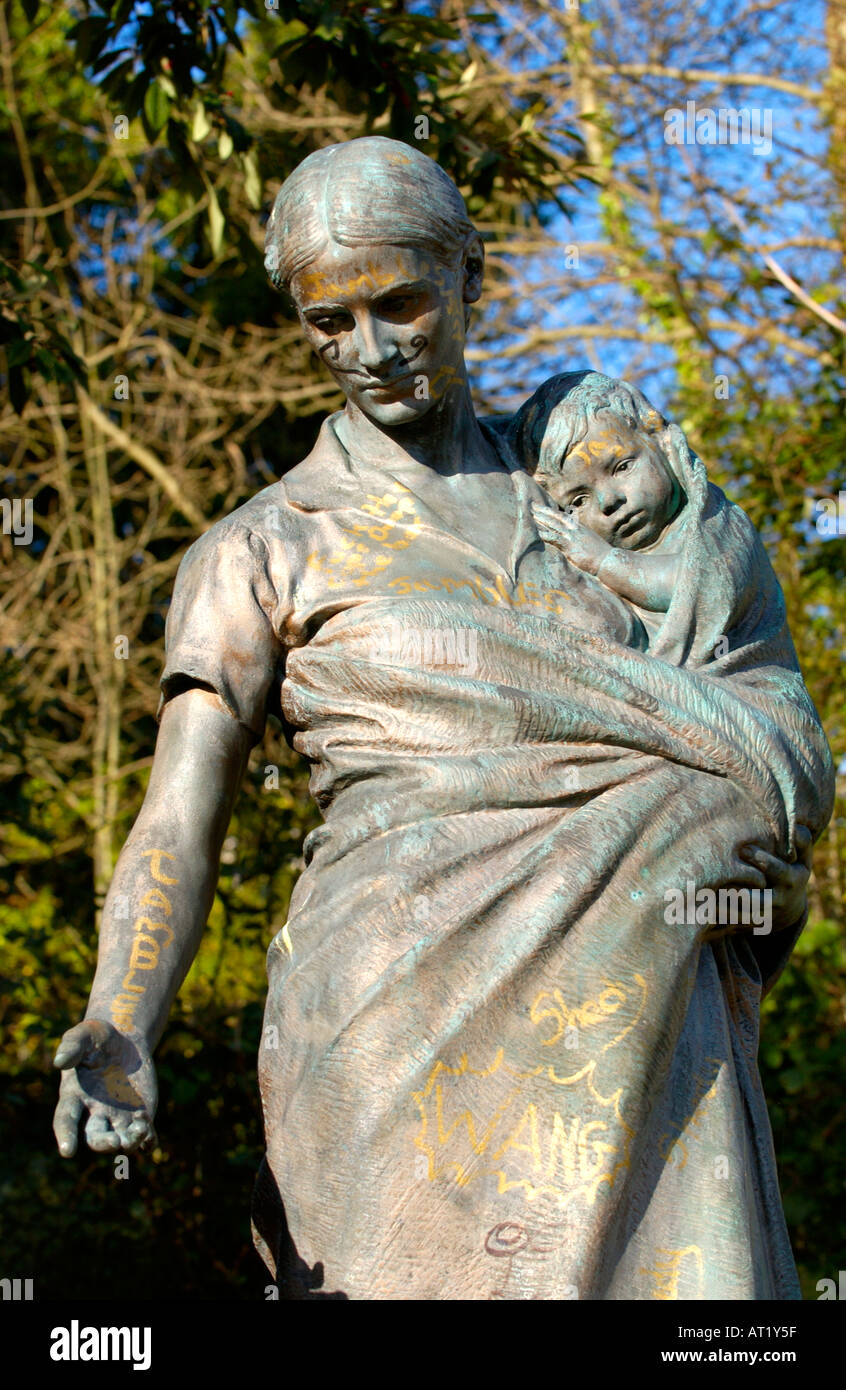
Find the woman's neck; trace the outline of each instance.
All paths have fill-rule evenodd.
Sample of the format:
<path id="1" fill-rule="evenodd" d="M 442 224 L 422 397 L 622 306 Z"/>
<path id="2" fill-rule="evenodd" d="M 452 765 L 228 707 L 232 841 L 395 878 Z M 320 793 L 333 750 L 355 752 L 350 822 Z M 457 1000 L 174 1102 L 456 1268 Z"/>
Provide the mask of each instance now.
<path id="1" fill-rule="evenodd" d="M 390 467 L 417 462 L 444 476 L 503 468 L 493 448 L 483 434 L 474 413 L 468 385 L 465 381 L 450 390 L 419 419 L 393 427 L 376 423 L 349 401 L 334 428 L 344 446 L 356 459 L 382 467 Z"/>

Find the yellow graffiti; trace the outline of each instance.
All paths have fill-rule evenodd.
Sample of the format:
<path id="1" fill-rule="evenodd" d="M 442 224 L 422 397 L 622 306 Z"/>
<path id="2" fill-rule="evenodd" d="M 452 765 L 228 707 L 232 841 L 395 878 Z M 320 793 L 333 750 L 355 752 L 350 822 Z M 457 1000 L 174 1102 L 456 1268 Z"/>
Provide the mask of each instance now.
<path id="1" fill-rule="evenodd" d="M 552 1046 L 560 1040 L 567 1028 L 588 1029 L 596 1026 L 618 1010 L 629 996 L 619 982 L 607 984 L 595 1000 L 588 999 L 573 1009 L 567 1006 L 559 989 L 539 992 L 530 1009 L 530 1020 L 537 1025 L 544 1019 L 554 1019 L 557 1025 L 555 1030 L 549 1037 L 542 1040 L 542 1046 Z M 545 1009 L 539 1007 L 544 1000 L 551 1000 L 551 1006 Z"/>
<path id="2" fill-rule="evenodd" d="M 463 379 L 460 373 L 452 366 L 442 365 L 429 382 L 429 391 L 431 400 L 439 400 L 452 385 L 463 385 Z"/>
<path id="3" fill-rule="evenodd" d="M 158 889 L 151 889 L 140 899 L 140 906 L 154 906 L 160 908 L 166 915 L 170 916 L 172 912 L 172 907 L 170 902 L 166 895 Z"/>
<path id="4" fill-rule="evenodd" d="M 630 984 L 605 980 L 598 996 L 567 1007 L 558 989 L 539 993 L 529 1014 L 533 1023 L 554 1016 L 557 1032 L 540 1043 L 545 1047 L 560 1039 L 568 1018 L 578 1019 L 582 1028 L 590 1029 L 613 1018 L 620 1008 L 637 998 L 634 1016 L 586 1061 L 566 1076 L 546 1061 L 524 1070 L 510 1065 L 501 1046 L 488 1067 L 474 1068 L 465 1053 L 454 1067 L 438 1059 L 421 1091 L 414 1094 L 422 1125 L 413 1142 L 427 1156 L 429 1181 L 448 1178 L 461 1188 L 483 1177 L 495 1177 L 500 1195 L 518 1187 L 530 1202 L 544 1195 L 562 1209 L 579 1198 L 592 1205 L 601 1189 L 610 1189 L 630 1163 L 630 1146 L 635 1132 L 621 1114 L 622 1085 L 606 1094 L 597 1083 L 597 1068 L 604 1054 L 623 1040 L 643 1019 L 648 995 L 647 979 L 637 973 Z M 552 1086 L 571 1101 L 564 1115 Z M 549 998 L 557 1008 L 538 1011 L 538 1005 Z M 458 1105 L 449 1119 L 449 1101 Z M 474 1095 L 473 1108 L 467 1103 L 468 1091 Z"/>
<path id="5" fill-rule="evenodd" d="M 501 1048 L 491 1068 L 474 1072 L 464 1056 L 456 1069 L 438 1061 L 425 1086 L 414 1098 L 421 1116 L 421 1128 L 414 1145 L 427 1156 L 429 1180 L 451 1176 L 459 1188 L 488 1175 L 496 1177 L 499 1194 L 521 1188 L 530 1202 L 545 1194 L 561 1208 L 580 1197 L 592 1205 L 602 1185 L 613 1186 L 619 1174 L 629 1166 L 629 1148 L 634 1132 L 618 1110 L 622 1088 L 604 1096 L 593 1083 L 594 1059 L 572 1077 L 561 1078 L 542 1065 L 522 1073 L 505 1064 Z M 478 1120 L 467 1106 L 448 1123 L 445 1113 L 443 1076 L 490 1076 L 500 1071 L 516 1081 L 485 1121 Z M 556 1110 L 546 1110 L 535 1100 L 522 1104 L 527 1080 L 543 1077 L 560 1086 L 584 1082 L 585 1099 L 597 1105 L 604 1119 L 578 1113 L 565 1118 Z M 463 1157 L 447 1157 L 444 1151 L 450 1143 L 452 1151 L 471 1150 Z M 515 1172 L 508 1158 L 525 1154 L 529 1161 L 518 1161 Z"/>
<path id="6" fill-rule="evenodd" d="M 122 981 L 120 994 L 111 1002 L 111 1019 L 116 1028 L 129 1028 L 135 1023 L 135 1012 L 142 996 L 146 990 L 146 984 L 134 984 L 135 971 L 151 971 L 158 965 L 161 947 L 170 947 L 174 937 L 173 929 L 166 923 L 155 921 L 144 915 L 139 915 L 133 923 L 132 929 L 134 933 L 127 972 Z M 179 879 L 164 875 L 161 871 L 163 858 L 175 860 L 176 856 L 164 850 L 154 849 L 142 852 L 142 856 L 150 859 L 150 876 L 157 882 L 172 885 L 179 884 Z M 172 913 L 172 905 L 166 895 L 158 888 L 149 888 L 140 901 L 141 906 L 157 906 L 169 917 Z M 161 941 L 151 934 L 157 931 L 165 933 Z"/>
<path id="7" fill-rule="evenodd" d="M 419 533 L 422 523 L 415 509 L 411 491 L 397 482 L 382 495 L 368 494 L 360 510 L 374 519 L 363 523 L 354 521 L 338 523 L 342 532 L 334 550 L 328 554 L 313 551 L 306 559 L 311 570 L 320 574 L 323 582 L 330 588 L 364 585 L 377 576 L 395 560 L 394 552 L 407 548 Z"/>
<path id="8" fill-rule="evenodd" d="M 104 1087 L 110 1099 L 118 1103 L 137 1106 L 142 1103 L 141 1097 L 120 1067 L 115 1064 L 111 1064 L 105 1068 L 101 1075 L 101 1083 Z"/>
<path id="9" fill-rule="evenodd" d="M 133 929 L 137 932 L 145 931 L 149 933 L 156 931 L 162 931 L 165 935 L 163 942 L 164 946 L 169 946 L 173 940 L 174 934 L 172 929 L 167 923 L 157 922 L 147 917 L 142 916 L 136 919 L 133 925 Z"/>
<path id="10" fill-rule="evenodd" d="M 151 862 L 150 869 L 153 879 L 158 882 L 171 885 L 175 885 L 179 883 L 178 879 L 166 876 L 161 873 L 161 858 L 175 859 L 176 856 L 160 849 L 151 849 L 153 850 L 143 851 L 141 857 L 147 857 L 151 858 Z"/>
<path id="11" fill-rule="evenodd" d="M 677 1301 L 679 1296 L 679 1285 L 682 1273 L 683 1260 L 690 1255 L 693 1259 L 696 1276 L 696 1292 L 689 1296 L 694 1299 L 701 1299 L 704 1274 L 704 1266 L 701 1248 L 697 1245 L 689 1245 L 681 1248 L 660 1248 L 656 1250 L 655 1266 L 651 1269 L 641 1268 L 638 1272 L 652 1279 L 654 1283 L 652 1298 L 661 1301 Z"/>
<path id="12" fill-rule="evenodd" d="M 497 575 L 493 585 L 486 585 L 477 579 L 458 579 L 442 574 L 428 579 L 416 579 L 409 575 L 401 575 L 388 581 L 387 587 L 402 596 L 415 592 L 438 591 L 454 592 L 460 589 L 468 589 L 473 596 L 488 606 L 527 607 L 541 608 L 559 614 L 564 612 L 559 599 L 569 600 L 571 596 L 561 589 L 538 590 L 537 586 L 527 581 L 522 582 L 510 593 L 501 575 Z"/>
<path id="13" fill-rule="evenodd" d="M 363 290 L 377 290 L 391 284 L 397 276 L 404 272 L 398 260 L 394 268 L 380 271 L 374 262 L 370 261 L 364 271 L 341 280 L 333 280 L 320 271 L 301 271 L 298 282 L 298 296 L 300 307 L 304 310 L 314 307 L 315 303 L 320 304 L 322 296 L 333 298 L 340 296 L 351 296 Z"/>
<path id="14" fill-rule="evenodd" d="M 130 957 L 130 971 L 139 970 L 152 970 L 158 965 L 160 951 L 160 945 L 156 939 L 146 934 L 139 934 L 134 940 Z"/>

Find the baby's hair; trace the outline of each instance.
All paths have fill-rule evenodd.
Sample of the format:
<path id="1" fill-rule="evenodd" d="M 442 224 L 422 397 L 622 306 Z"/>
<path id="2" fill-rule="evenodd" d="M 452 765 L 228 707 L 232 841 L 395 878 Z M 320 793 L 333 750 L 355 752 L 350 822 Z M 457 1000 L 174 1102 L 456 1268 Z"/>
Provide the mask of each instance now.
<path id="1" fill-rule="evenodd" d="M 277 193 L 267 226 L 265 266 L 276 289 L 288 289 L 293 276 L 311 264 L 331 241 L 346 247 L 386 244 L 425 249 L 440 262 L 452 268 L 475 231 L 458 188 L 437 163 L 417 149 L 384 136 L 362 137 L 314 151 L 296 167 Z"/>
<path id="2" fill-rule="evenodd" d="M 507 437 L 530 473 L 542 462 L 561 462 L 587 435 L 592 423 L 600 413 L 614 415 L 631 429 L 650 434 L 656 434 L 667 428 L 668 422 L 636 386 L 594 371 L 581 371 L 561 374 L 548 379 L 517 412 L 508 426 Z"/>

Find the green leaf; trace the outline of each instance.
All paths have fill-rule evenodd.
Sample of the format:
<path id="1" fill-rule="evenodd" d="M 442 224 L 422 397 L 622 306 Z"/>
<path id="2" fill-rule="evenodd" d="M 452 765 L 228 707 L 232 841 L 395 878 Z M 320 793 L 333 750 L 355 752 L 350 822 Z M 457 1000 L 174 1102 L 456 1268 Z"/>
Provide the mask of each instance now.
<path id="1" fill-rule="evenodd" d="M 221 132 L 218 141 L 218 153 L 221 160 L 226 161 L 232 153 L 234 148 L 234 143 L 232 137 L 227 130 Z"/>
<path id="2" fill-rule="evenodd" d="M 255 151 L 250 151 L 242 157 L 245 180 L 245 193 L 249 206 L 254 209 L 261 208 L 263 189 L 263 183 L 259 171 Z"/>
<path id="3" fill-rule="evenodd" d="M 22 337 L 18 337 L 6 344 L 5 349 L 8 369 L 16 368 L 29 362 L 32 352 L 32 346 L 30 342 Z"/>
<path id="4" fill-rule="evenodd" d="M 57 360 L 51 352 L 44 348 L 38 347 L 35 352 L 35 357 L 37 362 L 45 376 L 49 379 L 54 379 L 55 377 L 58 364 Z"/>
<path id="5" fill-rule="evenodd" d="M 209 196 L 209 215 L 208 213 L 210 243 L 213 255 L 217 257 L 222 249 L 225 224 L 225 219 L 215 191 L 211 185 L 207 184 Z"/>
<path id="6" fill-rule="evenodd" d="M 200 144 L 207 137 L 212 128 L 205 107 L 202 103 L 198 103 L 193 115 L 191 127 L 191 139 Z"/>
<path id="7" fill-rule="evenodd" d="M 148 134 L 152 133 L 153 137 L 157 136 L 167 121 L 171 107 L 171 101 L 158 79 L 154 79 L 149 86 L 144 101 L 143 113 Z"/>

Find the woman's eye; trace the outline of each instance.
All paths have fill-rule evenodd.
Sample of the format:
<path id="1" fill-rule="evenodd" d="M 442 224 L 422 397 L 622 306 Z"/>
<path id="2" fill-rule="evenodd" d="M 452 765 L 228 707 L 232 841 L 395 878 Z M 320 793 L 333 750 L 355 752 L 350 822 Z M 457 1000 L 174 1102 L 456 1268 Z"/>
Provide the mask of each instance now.
<path id="1" fill-rule="evenodd" d="M 344 330 L 347 325 L 347 316 L 343 314 L 330 315 L 308 320 L 310 326 L 327 335 L 334 335 Z"/>
<path id="2" fill-rule="evenodd" d="M 571 500 L 569 505 L 574 508 L 581 508 L 587 501 L 587 497 L 583 495 L 579 495 Z"/>
<path id="3" fill-rule="evenodd" d="M 381 300 L 378 307 L 380 312 L 389 316 L 402 316 L 407 317 L 413 314 L 418 304 L 419 296 L 408 294 L 395 296 Z"/>

